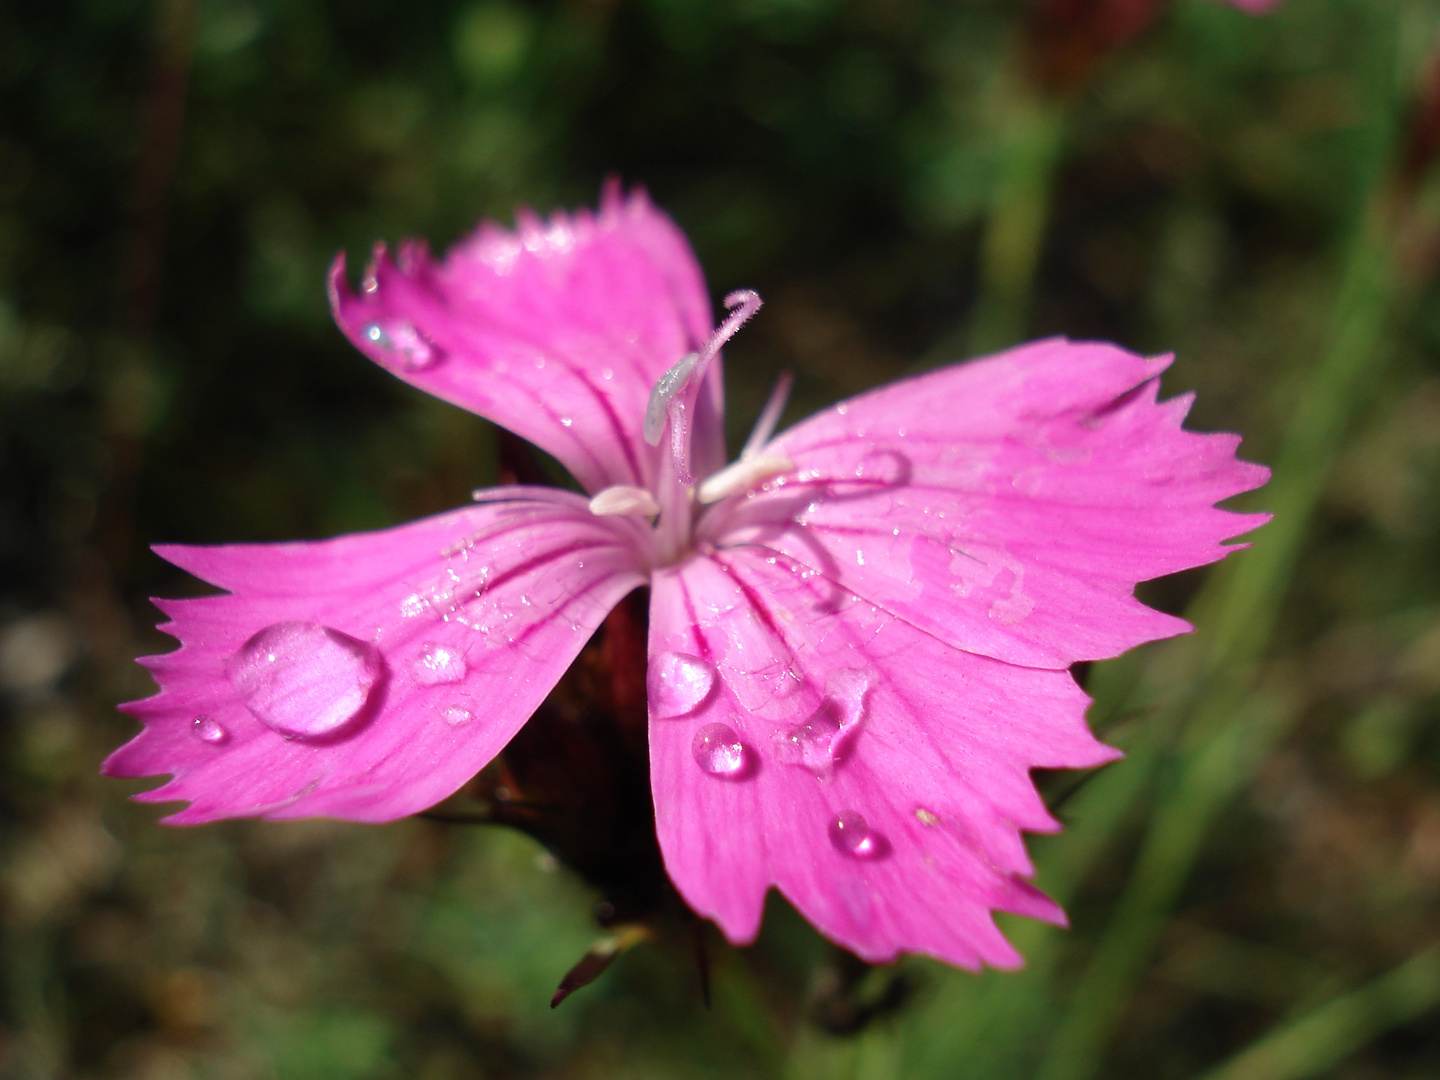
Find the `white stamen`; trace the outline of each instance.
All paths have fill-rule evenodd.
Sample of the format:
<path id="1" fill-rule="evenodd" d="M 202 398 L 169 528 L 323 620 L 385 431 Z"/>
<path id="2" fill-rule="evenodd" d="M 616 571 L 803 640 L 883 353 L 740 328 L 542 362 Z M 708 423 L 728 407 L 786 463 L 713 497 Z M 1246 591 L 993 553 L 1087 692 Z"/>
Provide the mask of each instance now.
<path id="1" fill-rule="evenodd" d="M 781 373 L 740 455 L 740 460 L 748 460 L 756 457 L 771 437 L 785 407 L 794 378 L 790 372 L 786 371 Z"/>
<path id="2" fill-rule="evenodd" d="M 696 499 L 702 504 L 708 504 L 752 488 L 774 477 L 789 471 L 794 467 L 793 462 L 785 457 L 766 455 L 760 455 L 735 461 L 702 481 L 697 490 Z"/>
<path id="3" fill-rule="evenodd" d="M 699 353 L 692 352 L 685 356 L 662 375 L 653 388 L 647 404 L 643 430 L 645 441 L 651 446 L 658 446 L 662 437 L 667 416 L 667 408 L 671 400 L 684 386 L 700 357 Z"/>
<path id="4" fill-rule="evenodd" d="M 649 517 L 659 514 L 661 508 L 649 490 L 628 485 L 614 485 L 599 492 L 590 500 L 589 507 L 592 513 L 599 516 L 618 515 Z"/>

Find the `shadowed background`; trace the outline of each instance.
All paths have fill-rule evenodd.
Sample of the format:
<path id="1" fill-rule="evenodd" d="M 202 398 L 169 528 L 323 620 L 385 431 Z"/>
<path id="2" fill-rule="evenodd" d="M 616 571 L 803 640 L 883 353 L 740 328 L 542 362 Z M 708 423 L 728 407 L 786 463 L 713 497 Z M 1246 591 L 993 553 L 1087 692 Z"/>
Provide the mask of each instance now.
<path id="1" fill-rule="evenodd" d="M 1440 0 L 1287 0 L 1271 17 L 1249 18 L 1218 0 L 479 0 L 16 0 L 0 12 L 0 1075 L 19 1078 L 460 1078 L 483 1077 L 1147 1078 L 1418 1077 L 1440 1074 L 1440 323 L 1432 272 L 1440 243 L 1440 195 L 1431 161 L 1440 145 Z M 426 235 L 441 250 L 483 216 L 592 204 L 610 174 L 646 186 L 692 238 L 714 293 L 756 287 L 768 304 L 727 350 L 732 448 L 739 443 L 781 368 L 798 374 L 788 419 L 903 374 L 1043 334 L 1104 337 L 1141 352 L 1178 352 L 1163 392 L 1200 391 L 1191 426 L 1243 432 L 1243 455 L 1278 467 L 1273 484 L 1241 504 L 1278 513 L 1252 550 L 1221 567 L 1141 587 L 1148 601 L 1196 621 L 1200 633 L 1077 673 L 1097 700 L 1091 722 L 1129 756 L 1090 779 L 1040 778 L 1068 833 L 1032 842 L 1041 885 L 1071 911 L 1070 932 L 1005 919 L 1030 968 L 975 976 L 913 958 L 873 971 L 847 959 L 776 900 L 755 948 L 732 951 L 710 932 L 711 1007 L 684 942 L 641 944 L 553 1013 L 554 986 L 599 934 L 593 893 L 535 842 L 511 831 L 413 820 L 377 828 L 324 821 L 169 829 L 124 796 L 149 784 L 100 780 L 98 762 L 135 729 L 113 704 L 152 692 L 133 656 L 171 649 L 146 598 L 202 589 L 149 553 L 149 543 L 311 538 L 386 526 L 457 505 L 497 476 L 496 436 L 483 421 L 408 389 L 354 352 L 328 321 L 322 275 L 337 249 L 357 268 L 374 240 Z"/>

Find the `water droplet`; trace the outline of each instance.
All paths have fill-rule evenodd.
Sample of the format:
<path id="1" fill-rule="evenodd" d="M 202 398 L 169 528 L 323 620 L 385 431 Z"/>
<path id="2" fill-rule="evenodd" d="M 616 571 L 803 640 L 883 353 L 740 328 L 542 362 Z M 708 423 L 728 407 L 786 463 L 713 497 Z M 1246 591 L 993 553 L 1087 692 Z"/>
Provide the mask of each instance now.
<path id="1" fill-rule="evenodd" d="M 805 767 L 824 780 L 832 774 L 835 762 L 842 756 L 850 739 L 865 718 L 864 701 L 872 680 L 871 672 L 859 669 L 838 669 L 827 675 L 825 699 L 811 716 L 803 722 L 777 732 L 775 738 L 775 754 L 780 763 Z"/>
<path id="2" fill-rule="evenodd" d="M 855 466 L 854 474 L 857 479 L 872 483 L 887 485 L 895 485 L 907 483 L 911 472 L 911 464 L 904 455 L 892 449 L 883 449 L 875 448 L 865 454 Z"/>
<path id="3" fill-rule="evenodd" d="M 745 765 L 745 747 L 734 730 L 725 724 L 707 724 L 697 731 L 692 742 L 692 755 L 702 770 L 708 774 L 724 778 L 733 778 L 741 773 Z"/>
<path id="4" fill-rule="evenodd" d="M 227 741 L 229 732 L 210 715 L 199 715 L 193 718 L 191 725 L 192 734 L 201 741 L 214 745 Z"/>
<path id="5" fill-rule="evenodd" d="M 445 722 L 453 726 L 458 726 L 470 722 L 473 718 L 473 713 L 467 707 L 457 704 L 451 704 L 441 708 L 441 715 Z"/>
<path id="6" fill-rule="evenodd" d="M 776 733 L 775 740 L 775 757 L 783 764 L 802 766 L 822 777 L 828 777 L 832 772 L 834 759 L 832 748 L 835 738 L 841 732 L 841 725 L 832 715 L 826 702 L 805 721 Z"/>
<path id="7" fill-rule="evenodd" d="M 426 339 L 409 322 L 397 321 L 384 324 L 372 323 L 365 327 L 363 333 L 366 339 L 380 349 L 397 354 L 404 369 L 410 371 L 422 371 L 434 366 L 442 357 L 442 351 Z"/>
<path id="8" fill-rule="evenodd" d="M 923 824 L 927 826 L 933 826 L 939 823 L 940 817 L 926 808 L 921 807 L 916 809 L 915 814 L 916 818 Z"/>
<path id="9" fill-rule="evenodd" d="M 227 663 L 228 680 L 257 719 L 285 737 L 322 738 L 340 731 L 362 714 L 385 667 L 375 648 L 332 628 L 309 622 L 287 622 L 270 625 L 252 636 Z"/>
<path id="10" fill-rule="evenodd" d="M 569 417 L 562 417 L 560 423 L 565 427 L 571 427 L 573 424 L 573 419 Z"/>
<path id="11" fill-rule="evenodd" d="M 415 681 L 424 686 L 451 684 L 461 681 L 467 673 L 467 666 L 463 655 L 458 649 L 439 644 L 427 643 L 411 665 L 411 674 Z"/>
<path id="12" fill-rule="evenodd" d="M 836 815 L 829 824 L 828 833 L 832 845 L 841 852 L 856 858 L 869 859 L 884 854 L 885 843 L 882 837 L 872 831 L 863 817 L 855 811 L 847 810 Z"/>
<path id="13" fill-rule="evenodd" d="M 705 660 L 688 654 L 673 652 L 662 652 L 652 658 L 648 667 L 647 688 L 651 710 L 657 718 L 685 716 L 693 712 L 710 696 L 716 681 L 716 669 Z"/>

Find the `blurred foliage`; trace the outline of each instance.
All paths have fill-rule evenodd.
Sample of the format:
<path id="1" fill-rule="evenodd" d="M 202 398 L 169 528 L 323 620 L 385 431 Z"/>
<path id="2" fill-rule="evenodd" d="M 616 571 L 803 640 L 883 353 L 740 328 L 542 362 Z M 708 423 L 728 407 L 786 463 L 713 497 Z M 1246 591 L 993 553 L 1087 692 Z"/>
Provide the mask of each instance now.
<path id="1" fill-rule="evenodd" d="M 1081 19 L 1117 0 L 477 0 L 18 0 L 0 8 L 0 729 L 1 1075 L 23 1078 L 905 1077 L 1423 1077 L 1440 1071 L 1440 305 L 1435 304 L 1438 0 L 1288 0 L 1268 18 L 1249 18 L 1217 0 L 1173 0 L 1117 38 Z M 590 203 L 606 174 L 644 183 L 690 234 L 716 292 L 755 286 L 769 304 L 727 352 L 734 432 L 745 430 L 780 367 L 799 372 L 792 418 L 874 383 L 1020 338 L 1060 332 L 1178 354 L 1166 392 L 1199 391 L 1193 426 L 1244 431 L 1247 456 L 1279 465 L 1273 485 L 1244 504 L 1281 511 L 1253 548 L 1208 577 L 1191 573 L 1143 587 L 1150 603 L 1192 615 L 1199 634 L 1088 670 L 1093 722 L 1130 756 L 1091 778 L 1042 778 L 1069 831 L 1033 842 L 1041 885 L 1068 905 L 1072 931 L 1006 921 L 1031 963 L 1024 973 L 969 975 L 914 958 L 874 971 L 835 951 L 778 900 L 755 947 L 732 951 L 708 931 L 713 1003 L 705 1008 L 690 942 L 642 943 L 554 1013 L 549 994 L 598 933 L 587 888 L 518 833 L 413 820 L 379 828 L 321 822 L 166 830 L 95 767 L 132 730 L 112 704 L 150 691 L 132 656 L 169 649 L 144 598 L 200 588 L 147 553 L 152 541 L 286 540 L 391 524 L 458 504 L 496 472 L 493 431 L 365 364 L 328 324 L 322 274 L 338 249 L 358 265 L 375 238 L 420 235 L 443 247 L 483 216 Z"/>

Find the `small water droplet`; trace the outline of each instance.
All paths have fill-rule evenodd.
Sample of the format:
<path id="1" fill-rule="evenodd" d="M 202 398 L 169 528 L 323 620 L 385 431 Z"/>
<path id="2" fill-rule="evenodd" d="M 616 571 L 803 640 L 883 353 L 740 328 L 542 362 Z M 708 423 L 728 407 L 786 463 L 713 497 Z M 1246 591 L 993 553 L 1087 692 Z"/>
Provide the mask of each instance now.
<path id="1" fill-rule="evenodd" d="M 851 809 L 836 815 L 829 824 L 828 833 L 832 845 L 841 852 L 856 858 L 867 859 L 876 857 L 884 853 L 884 839 L 870 829 L 863 816 Z"/>
<path id="2" fill-rule="evenodd" d="M 436 643 L 426 643 L 411 665 L 411 673 L 416 683 L 426 686 L 452 684 L 461 681 L 468 671 L 464 656 L 458 649 Z"/>
<path id="3" fill-rule="evenodd" d="M 854 474 L 857 479 L 872 483 L 887 485 L 902 484 L 907 482 L 911 469 L 910 463 L 906 457 L 895 450 L 875 448 L 865 454 L 856 465 Z"/>
<path id="4" fill-rule="evenodd" d="M 716 682 L 716 669 L 703 659 L 688 654 L 673 652 L 661 652 L 650 660 L 647 677 L 647 689 L 652 712 L 657 718 L 678 717 L 690 714 L 710 696 Z"/>
<path id="5" fill-rule="evenodd" d="M 421 335 L 410 322 L 397 321 L 384 324 L 372 323 L 366 326 L 363 331 L 365 338 L 377 347 L 387 352 L 397 354 L 404 369 L 410 371 L 422 371 L 434 366 L 442 357 L 442 351 Z"/>
<path id="6" fill-rule="evenodd" d="M 441 715 L 445 722 L 453 726 L 458 726 L 470 722 L 473 718 L 473 713 L 467 707 L 457 704 L 451 704 L 441 708 Z"/>
<path id="7" fill-rule="evenodd" d="M 933 826 L 939 823 L 940 817 L 926 808 L 921 807 L 916 809 L 915 814 L 916 818 L 923 824 L 927 826 Z"/>
<path id="8" fill-rule="evenodd" d="M 560 423 L 565 427 L 571 427 L 573 424 L 573 419 L 569 417 L 562 417 Z"/>
<path id="9" fill-rule="evenodd" d="M 253 715 L 273 730 L 286 737 L 321 738 L 340 732 L 363 712 L 384 669 L 384 661 L 373 647 L 332 628 L 309 622 L 287 622 L 270 625 L 251 637 L 225 666 L 229 681 Z"/>
<path id="10" fill-rule="evenodd" d="M 745 767 L 745 747 L 734 730 L 727 725 L 715 723 L 706 725 L 697 731 L 692 741 L 692 755 L 702 770 L 708 774 L 724 778 L 737 777 Z"/>
<path id="11" fill-rule="evenodd" d="M 191 725 L 192 734 L 201 741 L 214 745 L 225 742 L 228 738 L 228 731 L 211 716 L 202 714 L 193 718 Z"/>

